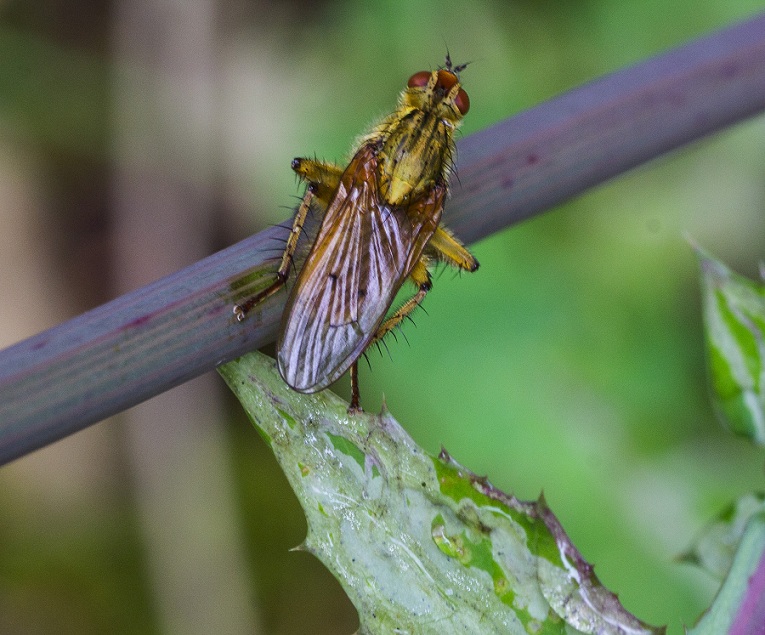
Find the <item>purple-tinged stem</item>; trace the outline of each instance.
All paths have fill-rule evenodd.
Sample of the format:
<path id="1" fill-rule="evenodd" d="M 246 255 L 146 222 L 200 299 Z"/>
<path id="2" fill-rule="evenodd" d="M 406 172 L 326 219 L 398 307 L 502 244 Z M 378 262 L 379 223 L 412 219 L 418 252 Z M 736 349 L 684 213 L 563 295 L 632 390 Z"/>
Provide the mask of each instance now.
<path id="1" fill-rule="evenodd" d="M 765 13 L 750 20 L 725 29 L 585 85 L 466 138 L 458 144 L 458 174 L 443 220 L 468 244 L 551 207 L 630 168 L 765 109 Z M 273 296 L 243 324 L 237 323 L 231 309 L 244 290 L 238 283 L 247 273 L 262 274 L 271 270 L 278 229 L 261 233 L 178 272 L 0 352 L 0 465 L 151 397 L 274 339 L 285 294 Z"/>

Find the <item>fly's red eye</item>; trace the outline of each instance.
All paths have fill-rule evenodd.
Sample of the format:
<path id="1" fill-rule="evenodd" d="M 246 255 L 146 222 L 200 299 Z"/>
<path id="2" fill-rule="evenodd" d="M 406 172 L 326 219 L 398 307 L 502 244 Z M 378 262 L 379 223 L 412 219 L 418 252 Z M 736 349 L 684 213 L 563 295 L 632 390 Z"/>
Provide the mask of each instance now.
<path id="1" fill-rule="evenodd" d="M 460 89 L 454 101 L 455 105 L 462 115 L 466 115 L 469 110 L 470 106 L 470 102 L 468 94 L 462 89 Z"/>
<path id="2" fill-rule="evenodd" d="M 442 69 L 438 71 L 437 87 L 442 89 L 445 92 L 450 91 L 454 86 L 458 84 L 459 80 L 455 74 L 451 71 Z M 467 114 L 470 106 L 469 98 L 466 92 L 461 87 L 458 91 L 454 101 L 455 105 L 462 115 Z"/>
<path id="3" fill-rule="evenodd" d="M 408 87 L 425 87 L 428 83 L 432 74 L 430 71 L 420 71 L 411 76 L 408 81 Z"/>
<path id="4" fill-rule="evenodd" d="M 449 71 L 443 69 L 438 71 L 438 75 L 437 86 L 441 88 L 447 93 L 454 85 L 458 83 L 458 79 L 455 74 Z"/>

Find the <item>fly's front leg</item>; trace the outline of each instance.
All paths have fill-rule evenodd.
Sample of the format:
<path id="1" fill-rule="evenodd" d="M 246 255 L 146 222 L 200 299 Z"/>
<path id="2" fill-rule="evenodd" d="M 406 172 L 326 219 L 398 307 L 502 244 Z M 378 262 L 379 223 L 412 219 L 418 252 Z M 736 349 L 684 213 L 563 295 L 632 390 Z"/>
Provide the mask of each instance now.
<path id="1" fill-rule="evenodd" d="M 326 209 L 332 196 L 338 187 L 342 176 L 343 170 L 335 164 L 321 162 L 314 160 L 303 158 L 295 158 L 292 162 L 291 167 L 301 179 L 313 185 L 315 195 L 323 204 L 323 209 Z"/>
<path id="2" fill-rule="evenodd" d="M 292 163 L 292 168 L 304 179 L 308 182 L 308 186 L 294 219 L 281 261 L 276 273 L 276 280 L 265 289 L 259 292 L 242 303 L 235 305 L 233 311 L 238 321 L 243 321 L 250 310 L 276 293 L 284 286 L 288 278 L 293 262 L 293 258 L 308 214 L 314 201 L 319 201 L 322 212 L 326 209 L 333 192 L 337 189 L 342 172 L 337 166 L 304 159 L 295 158 Z"/>
<path id="3" fill-rule="evenodd" d="M 310 185 L 309 186 L 295 216 L 290 234 L 278 269 L 276 273 L 276 280 L 267 287 L 242 303 L 235 305 L 233 311 L 238 321 L 243 321 L 250 310 L 280 290 L 286 282 L 293 262 L 292 258 L 297 246 L 298 240 L 302 231 L 314 194 Z"/>
<path id="4" fill-rule="evenodd" d="M 477 260 L 447 228 L 439 225 L 426 246 L 425 253 L 430 256 L 457 268 L 472 272 L 478 270 L 479 264 Z"/>

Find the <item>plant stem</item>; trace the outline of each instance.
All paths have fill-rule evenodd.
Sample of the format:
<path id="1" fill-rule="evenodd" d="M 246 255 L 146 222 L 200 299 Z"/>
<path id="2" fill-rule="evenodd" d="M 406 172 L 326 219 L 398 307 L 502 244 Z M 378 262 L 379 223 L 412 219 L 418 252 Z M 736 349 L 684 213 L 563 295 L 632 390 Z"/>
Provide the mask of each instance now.
<path id="1" fill-rule="evenodd" d="M 462 140 L 458 145 L 458 178 L 453 181 L 453 197 L 445 209 L 444 222 L 468 244 L 560 203 L 589 188 L 646 161 L 765 109 L 765 13 L 752 19 L 717 32 L 576 89 Z M 242 324 L 236 322 L 231 308 L 248 291 L 242 278 L 262 276 L 273 269 L 272 258 L 281 229 L 275 228 L 250 238 L 178 272 L 0 352 L 0 464 L 52 442 L 274 340 L 285 294 L 276 294 Z"/>

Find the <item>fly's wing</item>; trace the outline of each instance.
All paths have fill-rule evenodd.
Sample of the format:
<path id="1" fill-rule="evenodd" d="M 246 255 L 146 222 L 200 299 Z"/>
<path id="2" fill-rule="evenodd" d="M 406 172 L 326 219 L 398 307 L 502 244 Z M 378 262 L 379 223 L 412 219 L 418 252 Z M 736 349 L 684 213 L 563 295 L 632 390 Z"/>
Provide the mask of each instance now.
<path id="1" fill-rule="evenodd" d="M 338 188 L 330 202 L 316 240 L 300 274 L 286 306 L 278 348 L 277 360 L 281 375 L 293 389 L 303 392 L 320 391 L 341 376 L 362 353 L 369 344 L 403 282 L 417 261 L 439 222 L 446 192 L 445 184 L 435 184 L 428 195 L 410 205 L 393 208 L 383 205 L 379 199 L 376 179 L 377 159 L 374 147 L 366 144 L 358 151 L 343 174 Z"/>

